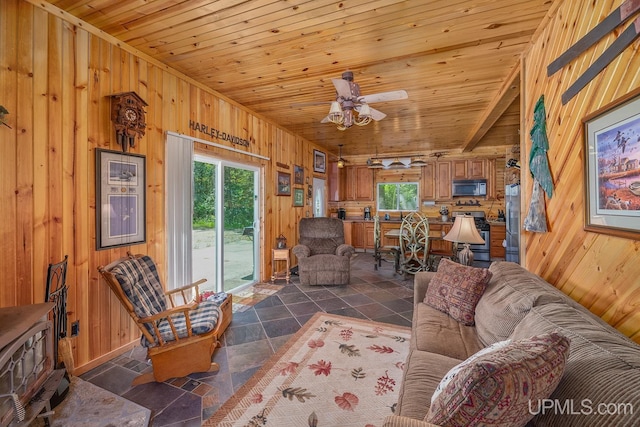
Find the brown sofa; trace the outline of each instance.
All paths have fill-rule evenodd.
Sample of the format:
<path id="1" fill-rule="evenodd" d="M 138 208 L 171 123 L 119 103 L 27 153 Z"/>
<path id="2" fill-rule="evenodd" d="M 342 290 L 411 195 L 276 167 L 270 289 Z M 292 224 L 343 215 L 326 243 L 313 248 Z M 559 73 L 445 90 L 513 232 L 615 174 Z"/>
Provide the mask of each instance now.
<path id="1" fill-rule="evenodd" d="M 355 251 L 354 247 L 345 243 L 344 234 L 344 226 L 342 220 L 334 218 L 304 218 L 299 221 L 299 242 L 292 250 L 298 261 L 298 271 L 301 285 L 345 285 L 349 283 L 351 258 Z"/>
<path id="2" fill-rule="evenodd" d="M 506 339 L 517 340 L 553 331 L 557 331 L 570 339 L 570 351 L 560 383 L 549 399 L 544 401 L 545 409 L 534 403 L 534 411 L 538 413 L 527 425 L 542 426 L 637 426 L 640 414 L 640 347 L 557 289 L 517 264 L 509 262 L 495 262 L 489 267 L 493 275 L 476 308 L 475 326 L 465 326 L 422 302 L 434 272 L 421 272 L 415 276 L 413 325 L 410 353 L 407 358 L 400 394 L 395 414 L 385 418 L 384 427 L 421 427 L 434 425 L 423 421 L 429 412 L 431 397 L 443 376 L 453 367 L 484 347 Z"/>

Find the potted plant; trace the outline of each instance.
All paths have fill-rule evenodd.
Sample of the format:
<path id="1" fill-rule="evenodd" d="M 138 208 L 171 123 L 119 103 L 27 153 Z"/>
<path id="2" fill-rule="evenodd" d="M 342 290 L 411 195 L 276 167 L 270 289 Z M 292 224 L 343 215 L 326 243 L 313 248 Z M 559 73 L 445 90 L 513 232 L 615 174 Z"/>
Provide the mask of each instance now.
<path id="1" fill-rule="evenodd" d="M 446 205 L 441 205 L 439 212 L 441 215 L 441 219 L 443 222 L 447 222 L 448 220 L 449 209 L 448 208 Z"/>

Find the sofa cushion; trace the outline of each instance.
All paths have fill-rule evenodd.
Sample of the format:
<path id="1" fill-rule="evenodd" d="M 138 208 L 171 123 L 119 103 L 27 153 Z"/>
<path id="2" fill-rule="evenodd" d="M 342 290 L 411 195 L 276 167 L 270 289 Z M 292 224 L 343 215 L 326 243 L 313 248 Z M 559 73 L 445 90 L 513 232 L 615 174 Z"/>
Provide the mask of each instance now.
<path id="1" fill-rule="evenodd" d="M 403 379 L 399 393 L 399 397 L 395 414 L 423 421 L 429 409 L 431 396 L 444 375 L 454 366 L 460 363 L 462 360 L 452 358 L 434 353 L 426 352 L 412 349 L 409 354 L 406 360 Z"/>
<path id="2" fill-rule="evenodd" d="M 529 410 L 530 402 L 548 398 L 556 387 L 561 378 L 569 351 L 569 340 L 560 333 L 553 332 L 526 339 L 511 342 L 464 362 L 458 372 L 434 400 L 431 405 L 426 421 L 442 426 L 475 426 L 479 425 L 506 426 L 524 426 L 533 416 Z"/>
<path id="3" fill-rule="evenodd" d="M 518 323 L 524 318 L 532 307 L 551 302 L 562 302 L 566 297 L 558 290 L 539 277 L 513 262 L 493 262 L 489 268 L 492 273 L 492 277 L 475 309 L 475 320 L 477 333 L 480 340 L 485 346 L 498 341 L 503 341 L 509 337 Z"/>
<path id="4" fill-rule="evenodd" d="M 637 425 L 640 400 L 640 346 L 627 338 L 602 320 L 580 310 L 576 310 L 565 304 L 554 303 L 534 307 L 515 329 L 511 339 L 517 339 L 532 333 L 543 333 L 557 329 L 571 340 L 571 352 L 568 358 L 563 377 L 551 398 L 559 407 L 545 409 L 538 405 L 532 406 L 532 411 L 539 414 L 533 419 L 534 425 L 549 426 L 559 425 L 566 426 L 628 426 Z"/>
<path id="5" fill-rule="evenodd" d="M 437 271 L 432 279 L 426 292 L 425 303 L 447 314 L 456 320 L 466 325 L 473 325 L 476 305 L 480 299 L 492 275 L 488 269 L 461 265 L 443 257 Z"/>
<path id="6" fill-rule="evenodd" d="M 456 321 L 448 315 L 424 303 L 420 302 L 415 305 L 414 309 L 412 333 L 413 335 L 411 343 L 418 350 L 441 354 L 455 359 L 464 360 L 484 347 L 476 335 L 475 327 L 465 325 Z"/>

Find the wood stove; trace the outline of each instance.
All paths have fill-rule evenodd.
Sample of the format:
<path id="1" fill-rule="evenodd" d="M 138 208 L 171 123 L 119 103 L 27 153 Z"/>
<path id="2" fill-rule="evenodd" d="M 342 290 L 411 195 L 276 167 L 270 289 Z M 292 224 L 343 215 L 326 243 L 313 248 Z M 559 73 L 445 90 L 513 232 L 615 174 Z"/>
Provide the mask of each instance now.
<path id="1" fill-rule="evenodd" d="M 44 409 L 51 410 L 49 400 L 57 388 L 64 374 L 64 369 L 54 369 L 53 341 L 54 337 L 52 322 L 48 320 L 50 311 L 54 308 L 53 302 L 15 307 L 0 308 L 0 427 L 28 425 Z"/>

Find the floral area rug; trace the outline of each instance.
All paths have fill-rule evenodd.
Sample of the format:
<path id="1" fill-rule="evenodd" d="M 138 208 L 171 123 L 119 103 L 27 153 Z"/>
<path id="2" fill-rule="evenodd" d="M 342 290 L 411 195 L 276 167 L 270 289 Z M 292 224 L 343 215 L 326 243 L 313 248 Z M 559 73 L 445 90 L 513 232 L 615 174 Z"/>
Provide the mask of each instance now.
<path id="1" fill-rule="evenodd" d="M 258 283 L 245 290 L 232 294 L 232 312 L 243 312 L 263 300 L 276 293 L 284 287 L 284 285 L 280 285 L 265 283 Z"/>
<path id="2" fill-rule="evenodd" d="M 204 426 L 333 427 L 380 427 L 386 416 L 391 415 L 395 409 L 406 357 L 409 350 L 410 328 L 323 313 L 317 313 L 235 394 L 208 420 L 204 422 Z"/>

